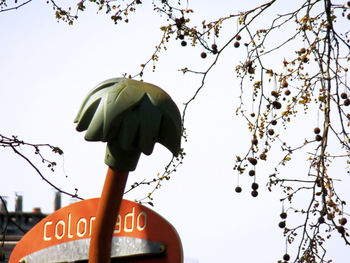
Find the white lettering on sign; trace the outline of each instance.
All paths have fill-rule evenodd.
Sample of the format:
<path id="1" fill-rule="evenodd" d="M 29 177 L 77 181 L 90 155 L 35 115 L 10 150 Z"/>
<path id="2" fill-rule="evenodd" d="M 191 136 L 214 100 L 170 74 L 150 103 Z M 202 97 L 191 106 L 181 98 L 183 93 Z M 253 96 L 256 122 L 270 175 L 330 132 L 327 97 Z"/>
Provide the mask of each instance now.
<path id="1" fill-rule="evenodd" d="M 124 231 L 127 232 L 133 232 L 134 226 L 134 206 L 131 213 L 127 213 L 125 216 L 124 221 Z M 129 220 L 129 224 L 128 223 Z M 129 225 L 129 227 L 127 226 Z"/>
<path id="2" fill-rule="evenodd" d="M 65 222 L 63 220 L 59 220 L 61 221 L 58 221 L 55 227 L 55 237 L 58 239 L 62 239 L 62 238 L 65 234 Z M 61 234 L 59 234 L 59 228 L 60 224 L 62 226 L 61 228 L 62 230 L 61 229 Z"/>
<path id="3" fill-rule="evenodd" d="M 73 238 L 73 234 L 72 236 L 70 229 L 71 229 L 71 215 L 69 212 L 68 217 L 68 238 Z"/>
<path id="4" fill-rule="evenodd" d="M 45 223 L 44 226 L 44 230 L 43 237 L 44 241 L 48 241 L 51 240 L 51 237 L 50 237 L 46 235 L 47 231 L 47 227 L 48 225 L 52 225 L 52 223 L 53 222 L 49 221 Z"/>
<path id="5" fill-rule="evenodd" d="M 145 212 L 141 212 L 137 217 L 137 228 L 139 231 L 143 231 L 146 227 L 147 223 L 147 216 Z M 143 220 L 143 224 L 141 227 L 141 222 L 139 221 Z M 141 219 L 141 215 L 142 217 L 144 219 Z"/>
<path id="6" fill-rule="evenodd" d="M 117 234 L 121 232 L 121 217 L 122 216 L 118 215 L 116 224 L 115 228 L 114 233 Z"/>
<path id="7" fill-rule="evenodd" d="M 77 234 L 79 237 L 83 237 L 86 233 L 87 227 L 87 220 L 85 218 L 81 218 L 77 223 Z M 83 224 L 83 232 L 80 232 L 80 226 L 82 222 Z"/>
<path id="8" fill-rule="evenodd" d="M 89 236 L 91 236 L 92 231 L 92 227 L 94 220 L 95 222 L 96 217 L 92 217 L 91 216 L 90 221 Z"/>
<path id="9" fill-rule="evenodd" d="M 43 241 L 51 241 L 53 237 L 58 240 L 59 240 L 66 236 L 70 239 L 77 238 L 90 237 L 92 232 L 93 224 L 96 218 L 97 217 L 92 216 L 88 218 L 81 217 L 79 220 L 72 220 L 72 214 L 68 212 L 68 218 L 59 220 L 55 225 L 53 221 L 48 221 L 44 223 L 43 230 Z M 128 213 L 127 213 L 122 217 L 119 213 L 115 227 L 114 234 L 118 234 L 122 231 L 129 233 L 135 231 L 144 231 L 147 226 L 147 214 L 142 211 L 135 215 L 135 207 L 132 207 L 132 210 Z"/>

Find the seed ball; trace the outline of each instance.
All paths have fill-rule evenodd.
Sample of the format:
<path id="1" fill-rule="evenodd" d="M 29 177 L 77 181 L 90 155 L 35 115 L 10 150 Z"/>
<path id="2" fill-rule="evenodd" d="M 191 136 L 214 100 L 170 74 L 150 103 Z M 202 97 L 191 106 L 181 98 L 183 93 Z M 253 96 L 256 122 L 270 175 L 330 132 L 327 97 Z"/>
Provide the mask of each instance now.
<path id="1" fill-rule="evenodd" d="M 306 50 L 305 48 L 301 48 L 299 52 L 302 54 L 303 54 L 307 51 Z"/>
<path id="2" fill-rule="evenodd" d="M 283 260 L 288 261 L 290 260 L 290 255 L 289 254 L 285 254 L 283 257 Z"/>
<path id="3" fill-rule="evenodd" d="M 257 138 L 253 138 L 252 141 L 251 141 L 253 145 L 257 145 L 258 143 L 258 139 Z"/>
<path id="4" fill-rule="evenodd" d="M 344 102 L 344 106 L 349 106 L 350 104 L 350 99 L 345 99 Z M 350 14 L 350 13 L 349 12 L 349 14 Z"/>
<path id="5" fill-rule="evenodd" d="M 321 128 L 318 127 L 314 128 L 314 132 L 315 134 L 319 134 L 320 133 L 320 129 Z"/>
<path id="6" fill-rule="evenodd" d="M 337 226 L 337 229 L 340 234 L 344 234 L 345 232 L 345 228 L 342 226 Z"/>
<path id="7" fill-rule="evenodd" d="M 318 134 L 315 136 L 315 140 L 318 141 L 322 141 L 322 136 Z"/>
<path id="8" fill-rule="evenodd" d="M 251 186 L 253 190 L 257 190 L 259 187 L 259 185 L 258 184 L 254 182 L 253 184 L 252 182 L 252 186 Z"/>
<path id="9" fill-rule="evenodd" d="M 257 164 L 257 160 L 255 158 L 249 157 L 248 160 L 252 165 L 256 165 Z"/>
<path id="10" fill-rule="evenodd" d="M 250 115 L 251 117 L 255 117 L 255 113 L 251 113 Z"/>
<path id="11" fill-rule="evenodd" d="M 277 124 L 277 120 L 272 120 L 271 123 L 272 125 L 276 125 Z"/>
<path id="12" fill-rule="evenodd" d="M 242 188 L 239 186 L 238 186 L 235 188 L 235 192 L 239 193 L 242 192 Z"/>
<path id="13" fill-rule="evenodd" d="M 347 99 L 348 95 L 347 97 L 347 93 L 343 92 L 342 94 L 341 92 L 341 98 L 343 99 Z"/>
<path id="14" fill-rule="evenodd" d="M 279 227 L 281 228 L 285 228 L 286 224 L 286 222 L 285 221 L 281 221 L 280 223 L 279 221 Z"/>
<path id="15" fill-rule="evenodd" d="M 240 44 L 237 40 L 235 43 L 234 41 L 234 47 L 237 48 L 241 45 Z"/>
<path id="16" fill-rule="evenodd" d="M 257 197 L 258 195 L 258 191 L 254 190 L 251 192 L 251 194 L 253 197 Z"/>
<path id="17" fill-rule="evenodd" d="M 268 132 L 268 133 L 271 137 L 274 133 L 274 130 L 273 129 L 269 129 Z"/>
<path id="18" fill-rule="evenodd" d="M 276 101 L 275 102 L 274 100 L 272 104 L 275 109 L 281 109 L 282 106 L 280 102 Z"/>
<path id="19" fill-rule="evenodd" d="M 287 91 L 286 89 L 284 93 L 287 97 L 288 96 L 292 93 L 291 92 L 288 88 Z"/>
<path id="20" fill-rule="evenodd" d="M 287 213 L 283 212 L 280 214 L 280 216 L 282 219 L 286 219 L 287 217 Z"/>
<path id="21" fill-rule="evenodd" d="M 201 56 L 204 60 L 207 56 L 206 52 L 202 52 L 201 55 Z"/>
<path id="22" fill-rule="evenodd" d="M 350 19 L 350 13 L 348 13 L 347 18 L 349 21 Z"/>
<path id="23" fill-rule="evenodd" d="M 184 35 L 182 34 L 177 37 L 181 40 L 185 39 L 184 38 Z"/>
<path id="24" fill-rule="evenodd" d="M 216 44 L 212 44 L 212 46 L 211 46 L 213 54 L 217 54 L 218 52 L 217 45 Z"/>
<path id="25" fill-rule="evenodd" d="M 347 2 L 348 7 L 350 7 L 350 1 Z"/>
<path id="26" fill-rule="evenodd" d="M 306 57 L 308 56 L 303 56 L 301 60 L 303 63 L 306 63 L 310 60 Z"/>
<path id="27" fill-rule="evenodd" d="M 276 91 L 274 89 L 271 93 L 271 95 L 275 97 L 275 98 L 279 97 L 280 94 Z"/>
<path id="28" fill-rule="evenodd" d="M 339 222 L 341 225 L 345 225 L 347 223 L 347 219 L 345 218 L 341 218 L 339 221 Z"/>
<path id="29" fill-rule="evenodd" d="M 236 38 L 236 40 L 240 41 L 241 40 L 241 36 L 239 35 L 237 35 Z"/>
<path id="30" fill-rule="evenodd" d="M 260 157 L 261 160 L 266 160 L 267 155 L 265 153 L 261 153 L 259 157 Z"/>
<path id="31" fill-rule="evenodd" d="M 282 83 L 282 87 L 287 88 L 288 87 L 288 83 L 285 79 Z"/>
<path id="32" fill-rule="evenodd" d="M 182 42 L 181 40 L 181 46 L 183 46 L 183 47 L 187 45 L 187 43 L 184 39 Z"/>
<path id="33" fill-rule="evenodd" d="M 253 67 L 249 67 L 248 70 L 249 75 L 250 74 L 254 74 L 255 73 L 255 69 Z"/>
<path id="34" fill-rule="evenodd" d="M 254 176 L 255 175 L 255 171 L 254 170 L 250 170 L 248 174 L 250 175 L 248 176 Z"/>
<path id="35" fill-rule="evenodd" d="M 318 222 L 321 224 L 323 224 L 325 221 L 324 217 L 322 216 L 318 218 Z"/>

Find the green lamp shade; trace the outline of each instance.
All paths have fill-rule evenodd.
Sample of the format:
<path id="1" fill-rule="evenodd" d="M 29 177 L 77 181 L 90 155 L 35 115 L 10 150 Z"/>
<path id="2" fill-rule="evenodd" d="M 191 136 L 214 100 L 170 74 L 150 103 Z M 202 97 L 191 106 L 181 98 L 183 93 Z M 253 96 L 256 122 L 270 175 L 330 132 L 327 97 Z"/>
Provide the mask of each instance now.
<path id="1" fill-rule="evenodd" d="M 95 89 L 91 91 L 83 103 L 74 122 L 77 123 L 76 131 L 82 131 L 86 130 L 85 139 L 88 141 L 98 141 L 107 142 L 107 146 L 105 162 L 109 166 L 114 169 L 129 171 L 135 170 L 141 152 L 147 155 L 151 155 L 155 143 L 157 142 L 163 145 L 171 151 L 176 157 L 180 151 L 181 135 L 181 115 L 176 105 L 168 94 L 160 88 L 154 85 L 140 81 L 123 78 L 113 78 L 100 83 Z"/>

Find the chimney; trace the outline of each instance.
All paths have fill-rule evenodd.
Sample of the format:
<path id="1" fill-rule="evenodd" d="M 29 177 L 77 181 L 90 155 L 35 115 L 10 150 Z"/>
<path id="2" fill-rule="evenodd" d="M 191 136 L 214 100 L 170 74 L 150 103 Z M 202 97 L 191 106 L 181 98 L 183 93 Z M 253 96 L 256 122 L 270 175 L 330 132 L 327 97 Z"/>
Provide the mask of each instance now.
<path id="1" fill-rule="evenodd" d="M 56 211 L 61 208 L 61 193 L 59 192 L 55 192 L 54 205 L 54 211 Z"/>
<path id="2" fill-rule="evenodd" d="M 1 200 L 0 198 L 0 213 L 6 213 L 7 203 L 7 198 L 9 197 L 5 196 L 2 196 Z"/>
<path id="3" fill-rule="evenodd" d="M 33 213 L 41 213 L 41 208 L 39 207 L 34 207 L 32 210 Z"/>
<path id="4" fill-rule="evenodd" d="M 22 212 L 23 208 L 23 196 L 16 193 L 15 202 L 15 212 Z"/>

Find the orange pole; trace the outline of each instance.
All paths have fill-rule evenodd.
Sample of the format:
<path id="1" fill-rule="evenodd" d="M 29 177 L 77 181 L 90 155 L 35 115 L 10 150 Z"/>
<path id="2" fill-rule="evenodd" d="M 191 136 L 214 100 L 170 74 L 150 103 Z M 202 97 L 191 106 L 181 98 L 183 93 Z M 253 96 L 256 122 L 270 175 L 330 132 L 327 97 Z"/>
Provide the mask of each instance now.
<path id="1" fill-rule="evenodd" d="M 89 263 L 110 263 L 111 247 L 111 243 L 116 222 L 118 215 L 129 171 L 120 171 L 109 168 L 108 169 L 101 197 L 97 209 L 96 220 L 94 224 L 90 242 L 89 255 Z"/>

